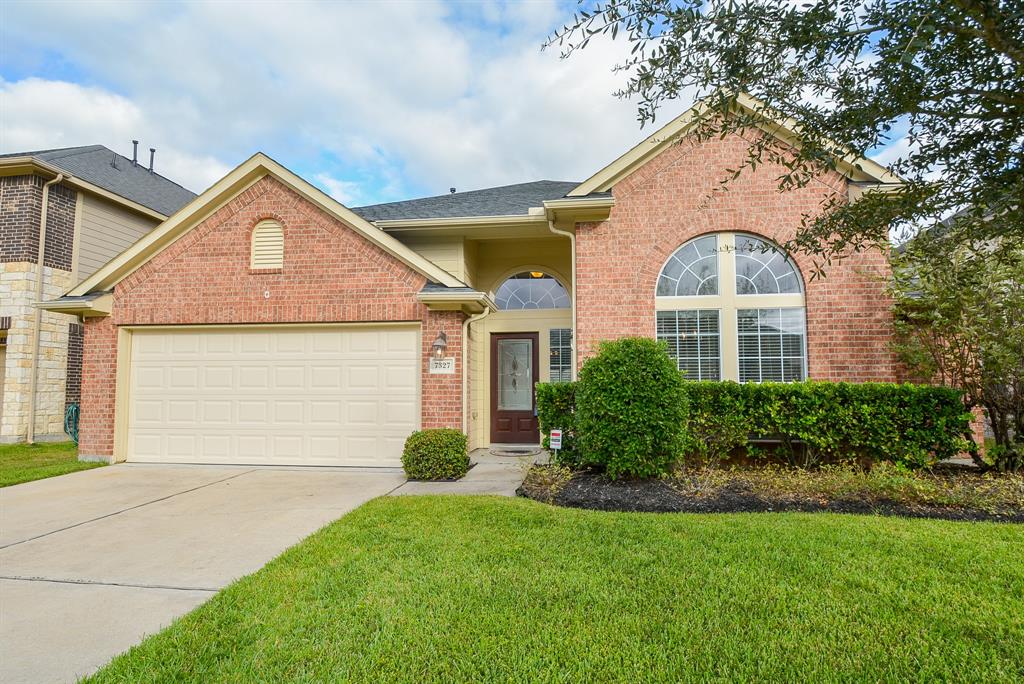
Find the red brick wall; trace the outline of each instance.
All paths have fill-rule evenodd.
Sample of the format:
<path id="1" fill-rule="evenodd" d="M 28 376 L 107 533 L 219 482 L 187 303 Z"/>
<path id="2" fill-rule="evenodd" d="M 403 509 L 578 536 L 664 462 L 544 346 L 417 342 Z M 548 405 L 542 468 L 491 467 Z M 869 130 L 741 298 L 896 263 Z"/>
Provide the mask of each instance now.
<path id="1" fill-rule="evenodd" d="M 45 178 L 35 175 L 0 177 L 0 262 L 36 262 L 38 258 L 39 242 L 39 227 Z M 73 247 L 75 212 L 78 194 L 74 189 L 62 184 L 50 185 L 47 207 L 47 225 L 45 266 L 71 271 Z"/>
<path id="2" fill-rule="evenodd" d="M 110 317 L 85 319 L 85 329 L 83 350 L 79 436 L 79 454 L 84 457 L 110 457 L 113 453 L 113 431 L 116 383 L 117 329 Z"/>
<path id="3" fill-rule="evenodd" d="M 431 351 L 431 347 L 439 331 L 445 332 L 447 339 L 446 356 L 455 358 L 455 374 L 429 374 L 424 363 L 421 382 L 423 401 L 421 413 L 423 428 L 448 427 L 462 429 L 462 329 L 463 313 L 452 311 L 437 311 L 424 320 L 422 331 L 423 359 L 427 358 Z M 431 397 L 429 403 L 426 397 Z"/>
<path id="4" fill-rule="evenodd" d="M 740 166 L 749 142 L 736 135 L 703 143 L 688 140 L 665 151 L 612 188 L 616 203 L 608 221 L 577 226 L 577 268 L 578 352 L 582 360 L 593 353 L 599 341 L 625 336 L 654 336 L 655 321 L 654 296 L 659 271 L 669 256 L 682 244 L 698 235 L 719 231 L 743 231 L 782 241 L 791 236 L 805 214 L 817 211 L 823 198 L 832 193 L 846 193 L 845 180 L 836 173 L 800 189 L 780 194 L 776 183 L 782 169 L 768 165 L 742 174 L 723 192 L 717 189 L 728 169 Z M 807 312 L 809 375 L 818 379 L 858 381 L 896 380 L 896 361 L 888 346 L 891 316 L 884 288 L 889 271 L 885 255 L 877 250 L 856 255 L 829 269 L 827 278 L 810 281 L 811 262 L 804 254 L 794 257 L 805 279 Z"/>
<path id="5" fill-rule="evenodd" d="M 115 287 L 112 325 L 423 321 L 423 348 L 428 349 L 440 328 L 448 335 L 448 353 L 460 359 L 461 312 L 431 312 L 415 298 L 427 279 L 274 179 L 265 177 L 195 227 Z M 454 376 L 422 375 L 422 423 L 424 427 L 461 427 L 461 367 Z M 250 232 L 263 219 L 275 219 L 284 226 L 284 269 L 268 272 L 250 272 Z M 87 398 L 92 396 L 93 373 L 83 372 L 82 418 L 91 413 L 103 413 L 103 406 L 94 406 Z M 98 425 L 83 448 L 83 453 L 109 453 L 95 450 L 112 446 L 112 436 L 99 435 Z M 91 328 L 86 328 L 86 358 L 112 352 L 101 337 L 93 341 Z M 106 425 L 112 435 L 112 419 Z"/>

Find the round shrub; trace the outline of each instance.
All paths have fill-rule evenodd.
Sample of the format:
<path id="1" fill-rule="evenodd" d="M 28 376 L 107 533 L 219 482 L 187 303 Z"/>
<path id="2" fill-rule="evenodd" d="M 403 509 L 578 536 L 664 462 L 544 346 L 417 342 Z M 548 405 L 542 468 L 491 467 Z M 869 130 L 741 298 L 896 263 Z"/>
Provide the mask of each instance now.
<path id="1" fill-rule="evenodd" d="M 682 375 L 668 355 L 665 344 L 646 338 L 625 338 L 601 344 L 598 355 L 588 360 L 580 370 L 576 394 L 576 431 L 583 460 L 587 463 L 604 466 L 609 478 L 657 476 L 668 472 L 681 456 L 685 447 L 688 402 Z"/>
<path id="2" fill-rule="evenodd" d="M 460 430 L 448 428 L 435 428 L 414 432 L 405 442 L 402 458 L 403 467 L 408 478 L 416 480 L 435 480 L 458 479 L 464 476 L 469 468 L 470 462 L 467 450 L 467 436 Z"/>

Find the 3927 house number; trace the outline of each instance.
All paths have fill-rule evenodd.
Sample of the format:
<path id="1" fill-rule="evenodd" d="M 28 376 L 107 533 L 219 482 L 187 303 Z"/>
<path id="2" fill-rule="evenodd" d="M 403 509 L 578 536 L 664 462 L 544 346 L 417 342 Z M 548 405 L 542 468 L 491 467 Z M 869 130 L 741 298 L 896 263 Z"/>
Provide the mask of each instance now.
<path id="1" fill-rule="evenodd" d="M 429 363 L 429 374 L 455 374 L 455 361 L 454 357 L 446 357 L 444 358 L 430 358 Z"/>

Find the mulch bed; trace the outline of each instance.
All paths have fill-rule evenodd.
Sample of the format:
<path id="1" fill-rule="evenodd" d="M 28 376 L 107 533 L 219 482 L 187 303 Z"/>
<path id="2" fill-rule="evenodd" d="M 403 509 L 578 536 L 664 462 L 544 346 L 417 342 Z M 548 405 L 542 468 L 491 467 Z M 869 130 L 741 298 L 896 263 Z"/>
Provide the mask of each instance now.
<path id="1" fill-rule="evenodd" d="M 887 500 L 826 500 L 779 495 L 771 496 L 756 492 L 745 482 L 730 482 L 707 494 L 685 494 L 672 488 L 667 482 L 657 479 L 624 480 L 612 481 L 599 472 L 583 471 L 574 473 L 569 481 L 552 498 L 550 489 L 532 486 L 529 476 L 517 492 L 520 496 L 560 506 L 604 511 L 718 513 L 749 512 L 823 512 L 883 515 L 963 521 L 988 521 L 1024 523 L 1024 509 L 999 515 L 979 509 L 953 508 Z"/>

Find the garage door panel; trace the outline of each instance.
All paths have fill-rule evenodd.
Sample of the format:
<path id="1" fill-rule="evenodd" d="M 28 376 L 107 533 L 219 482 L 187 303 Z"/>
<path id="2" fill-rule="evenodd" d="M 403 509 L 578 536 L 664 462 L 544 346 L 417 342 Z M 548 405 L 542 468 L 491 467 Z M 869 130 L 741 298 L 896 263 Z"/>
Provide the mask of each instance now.
<path id="1" fill-rule="evenodd" d="M 240 329 L 137 331 L 133 336 L 129 407 L 128 458 L 136 461 L 318 465 L 398 465 L 405 438 L 419 426 L 419 328 L 335 328 L 283 329 L 266 326 Z"/>

